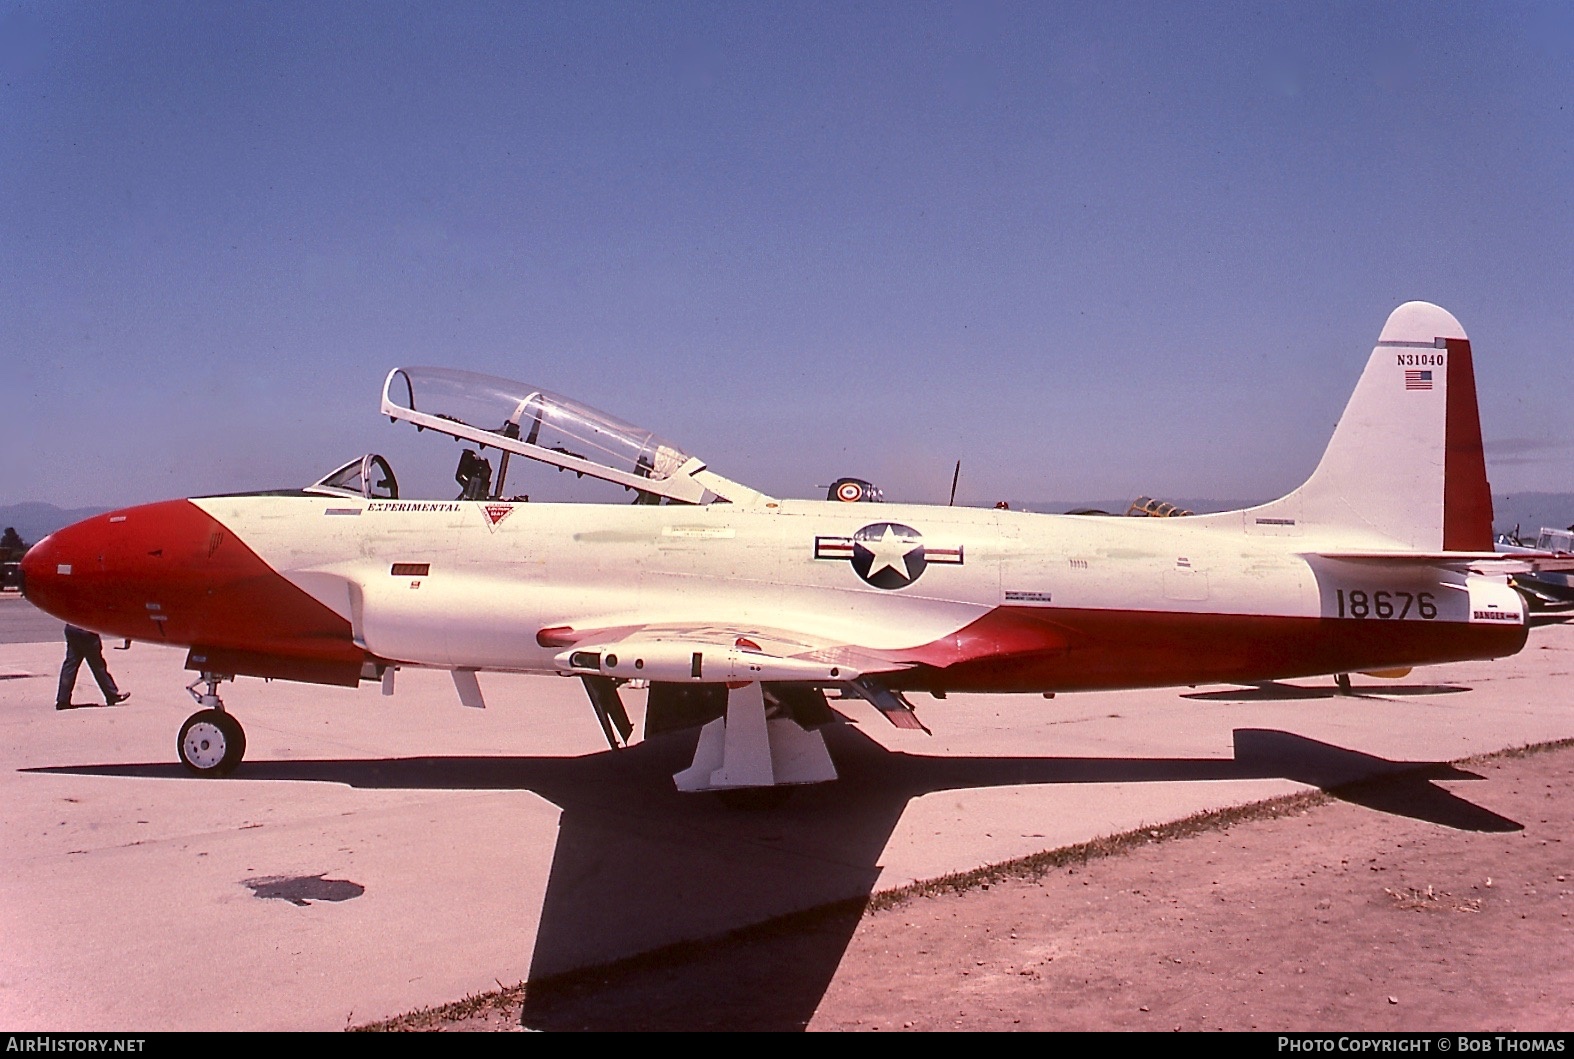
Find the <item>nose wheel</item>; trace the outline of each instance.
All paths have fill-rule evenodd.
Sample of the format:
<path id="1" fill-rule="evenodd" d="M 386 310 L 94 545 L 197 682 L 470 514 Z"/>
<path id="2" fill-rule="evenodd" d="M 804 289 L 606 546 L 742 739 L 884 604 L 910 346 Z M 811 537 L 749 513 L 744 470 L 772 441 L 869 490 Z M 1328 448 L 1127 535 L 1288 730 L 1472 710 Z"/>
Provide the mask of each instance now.
<path id="1" fill-rule="evenodd" d="M 185 769 L 197 775 L 218 777 L 227 775 L 237 767 L 244 755 L 246 742 L 243 728 L 235 718 L 225 712 L 217 693 L 218 678 L 205 674 L 187 689 L 204 708 L 191 715 L 181 726 L 177 741 L 177 753 Z M 197 683 L 207 683 L 207 692 L 199 695 L 195 690 Z"/>

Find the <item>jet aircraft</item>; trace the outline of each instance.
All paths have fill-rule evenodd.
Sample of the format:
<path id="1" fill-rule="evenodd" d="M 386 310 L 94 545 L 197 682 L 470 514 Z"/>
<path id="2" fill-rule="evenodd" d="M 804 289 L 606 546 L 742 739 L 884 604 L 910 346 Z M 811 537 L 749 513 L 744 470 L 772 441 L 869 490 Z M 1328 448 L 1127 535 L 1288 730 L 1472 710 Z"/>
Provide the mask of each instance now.
<path id="1" fill-rule="evenodd" d="M 101 514 L 46 537 L 23 562 L 27 597 L 58 618 L 118 638 L 184 646 L 198 710 L 179 729 L 178 757 L 195 774 L 225 776 L 242 761 L 246 737 L 219 697 L 220 684 L 240 675 L 351 686 L 377 680 L 390 695 L 400 667 L 448 669 L 464 705 L 484 707 L 479 671 L 555 674 L 580 678 L 610 744 L 628 744 L 634 732 L 619 691 L 635 681 L 648 688 L 644 735 L 700 726 L 693 763 L 673 777 L 680 791 L 750 792 L 836 778 L 821 728 L 839 718 L 826 696 L 864 698 L 900 727 L 921 728 L 907 693 L 1034 693 L 1264 681 L 1357 671 L 1387 675 L 1425 664 L 1513 655 L 1527 643 L 1527 604 L 1511 575 L 1574 567 L 1568 553 L 1495 553 L 1470 343 L 1456 319 L 1434 304 L 1408 302 L 1391 313 L 1316 471 L 1289 496 L 1251 509 L 1179 518 L 1098 518 L 856 501 L 852 488 L 827 501 L 774 498 L 723 477 L 670 442 L 561 396 L 511 381 L 440 368 L 396 368 L 386 377 L 380 409 L 393 420 L 464 442 L 456 499 L 403 496 L 388 460 L 369 453 L 302 490 L 173 500 Z M 621 485 L 635 495 L 631 504 L 538 503 L 508 494 L 506 474 L 517 457 Z"/>

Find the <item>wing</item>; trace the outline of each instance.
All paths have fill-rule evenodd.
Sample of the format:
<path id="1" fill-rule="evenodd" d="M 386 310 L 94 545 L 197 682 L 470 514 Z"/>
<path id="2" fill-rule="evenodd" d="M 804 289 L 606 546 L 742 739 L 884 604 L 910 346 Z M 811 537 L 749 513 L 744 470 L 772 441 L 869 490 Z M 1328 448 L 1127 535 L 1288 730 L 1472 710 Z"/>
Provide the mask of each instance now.
<path id="1" fill-rule="evenodd" d="M 582 677 L 606 729 L 606 717 L 616 680 L 644 680 L 652 682 L 651 712 L 647 714 L 647 732 L 705 722 L 725 710 L 725 685 L 759 681 L 769 697 L 807 727 L 833 718 L 822 688 L 839 687 L 842 697 L 864 698 L 897 728 L 927 731 L 904 696 L 881 683 L 878 676 L 913 668 L 909 663 L 893 662 L 869 650 L 781 630 L 719 625 L 655 625 L 579 630 L 563 626 L 545 630 L 537 638 L 545 646 L 565 646 L 554 659 L 564 672 Z M 614 718 L 622 712 L 620 706 L 610 712 Z"/>
<path id="2" fill-rule="evenodd" d="M 800 682 L 827 684 L 851 683 L 871 674 L 897 672 L 911 667 L 904 663 L 893 663 L 869 651 L 784 630 L 709 624 L 648 624 L 643 626 L 584 630 L 561 627 L 544 630 L 538 638 L 543 645 L 565 647 L 554 659 L 563 673 L 680 683 L 731 683 L 741 681 Z"/>

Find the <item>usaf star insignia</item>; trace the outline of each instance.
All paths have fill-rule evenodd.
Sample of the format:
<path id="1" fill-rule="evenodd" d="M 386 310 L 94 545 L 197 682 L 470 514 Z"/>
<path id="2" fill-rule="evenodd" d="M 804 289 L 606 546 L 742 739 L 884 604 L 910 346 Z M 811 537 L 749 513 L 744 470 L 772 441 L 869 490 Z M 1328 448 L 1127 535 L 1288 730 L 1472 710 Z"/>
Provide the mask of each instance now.
<path id="1" fill-rule="evenodd" d="M 960 546 L 953 548 L 926 547 L 918 530 L 902 524 L 881 522 L 866 525 L 850 537 L 820 536 L 815 537 L 814 559 L 849 561 L 853 569 L 863 581 L 879 589 L 901 589 L 915 582 L 930 563 L 963 564 L 963 550 Z"/>

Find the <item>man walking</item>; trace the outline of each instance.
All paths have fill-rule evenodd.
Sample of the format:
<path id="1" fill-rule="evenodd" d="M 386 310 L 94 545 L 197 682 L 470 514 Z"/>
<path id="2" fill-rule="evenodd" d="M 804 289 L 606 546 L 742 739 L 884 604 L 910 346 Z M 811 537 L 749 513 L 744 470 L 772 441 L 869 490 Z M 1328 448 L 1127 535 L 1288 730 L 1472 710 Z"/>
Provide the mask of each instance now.
<path id="1" fill-rule="evenodd" d="M 103 653 L 101 638 L 96 633 L 68 624 L 65 628 L 66 656 L 62 666 L 55 708 L 61 710 L 73 708 L 71 699 L 80 665 L 86 661 L 106 700 L 106 705 L 112 706 L 130 699 L 130 693 L 120 691 L 108 669 Z"/>

